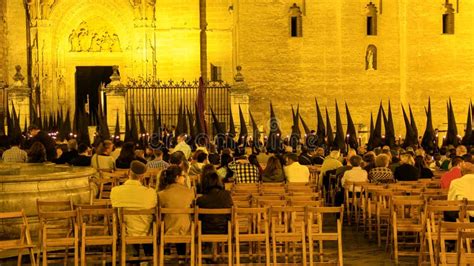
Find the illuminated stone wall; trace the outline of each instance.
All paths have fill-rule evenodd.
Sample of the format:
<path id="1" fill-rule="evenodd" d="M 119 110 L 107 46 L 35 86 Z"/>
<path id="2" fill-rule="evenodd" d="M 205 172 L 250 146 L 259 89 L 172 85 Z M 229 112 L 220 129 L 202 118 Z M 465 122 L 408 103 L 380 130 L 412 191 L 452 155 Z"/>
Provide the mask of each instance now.
<path id="1" fill-rule="evenodd" d="M 7 73 L 8 73 L 6 68 L 7 64 L 6 59 L 7 61 L 7 34 L 6 13 L 6 6 L 7 6 L 5 1 L 1 1 L 0 4 L 0 63 L 0 76 L 0 83 L 5 82 L 6 84 L 7 78 Z"/>
<path id="2" fill-rule="evenodd" d="M 378 10 L 378 36 L 366 36 L 366 7 L 369 1 L 337 0 L 305 1 L 305 13 L 303 17 L 303 38 L 289 38 L 289 8 L 295 2 L 303 9 L 304 1 L 280 1 L 239 1 L 239 62 L 243 67 L 243 72 L 251 89 L 251 108 L 261 125 L 268 120 L 268 102 L 272 100 L 285 132 L 289 132 L 291 123 L 290 104 L 300 104 L 303 116 L 311 127 L 315 128 L 314 97 L 318 98 L 321 106 L 328 106 L 334 127 L 334 99 L 338 100 L 342 112 L 344 101 L 348 102 L 354 122 L 369 125 L 371 111 L 376 113 L 379 101 L 391 99 L 397 134 L 405 135 L 400 104 L 412 104 L 420 132 L 424 131 L 425 121 L 423 106 L 427 105 L 428 96 L 432 96 L 434 127 L 446 127 L 446 99 L 452 97 L 458 123 L 465 123 L 469 98 L 474 96 L 473 82 L 474 56 L 473 48 L 474 32 L 472 25 L 474 10 L 474 1 L 460 1 L 459 13 L 455 14 L 455 35 L 443 35 L 441 22 L 444 0 L 417 2 L 407 0 L 393 1 L 379 0 L 373 1 Z M 365 70 L 366 49 L 371 43 L 377 47 L 377 70 Z M 346 115 L 340 112 L 344 123 Z M 459 124 L 459 130 L 463 130 L 463 125 Z"/>

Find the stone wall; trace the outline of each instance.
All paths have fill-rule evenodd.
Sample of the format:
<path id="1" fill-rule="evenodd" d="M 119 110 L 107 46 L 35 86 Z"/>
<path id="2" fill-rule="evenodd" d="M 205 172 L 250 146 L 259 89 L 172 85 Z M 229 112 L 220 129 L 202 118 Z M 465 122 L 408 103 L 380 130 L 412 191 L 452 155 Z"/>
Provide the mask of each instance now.
<path id="1" fill-rule="evenodd" d="M 5 1 L 1 1 L 0 4 L 0 83 L 4 82 L 6 83 L 8 78 L 6 73 L 8 73 L 6 68 L 7 64 L 7 34 L 6 13 L 6 6 L 7 6 Z"/>
<path id="2" fill-rule="evenodd" d="M 394 1 L 374 1 L 378 10 L 378 36 L 366 36 L 366 6 L 370 1 L 336 0 L 306 1 L 303 19 L 303 38 L 289 38 L 289 8 L 295 1 L 262 1 L 240 1 L 239 18 L 239 62 L 243 67 L 243 73 L 251 89 L 251 108 L 259 124 L 265 124 L 268 119 L 268 103 L 272 101 L 285 132 L 289 132 L 291 123 L 290 104 L 300 104 L 303 116 L 310 127 L 315 128 L 314 97 L 318 98 L 320 105 L 327 106 L 334 126 L 334 99 L 338 100 L 342 118 L 345 124 L 344 101 L 348 103 L 355 123 L 369 125 L 370 112 L 376 113 L 378 105 L 381 100 L 386 104 L 389 98 L 392 104 L 397 135 L 405 135 L 400 104 L 412 104 L 420 132 L 424 131 L 425 119 L 423 108 L 431 95 L 435 127 L 443 127 L 446 120 L 445 101 L 451 96 L 454 104 L 458 123 L 465 123 L 466 112 L 470 97 L 474 96 L 473 81 L 474 76 L 473 29 L 470 25 L 474 12 L 474 2 L 463 1 L 456 16 L 456 31 L 454 35 L 441 35 L 442 1 L 417 2 L 414 6 L 406 0 Z M 375 45 L 378 51 L 377 70 L 366 71 L 365 66 L 366 49 L 369 44 Z M 301 0 L 296 2 L 303 10 L 304 6 Z M 380 2 L 384 5 L 380 11 Z"/>

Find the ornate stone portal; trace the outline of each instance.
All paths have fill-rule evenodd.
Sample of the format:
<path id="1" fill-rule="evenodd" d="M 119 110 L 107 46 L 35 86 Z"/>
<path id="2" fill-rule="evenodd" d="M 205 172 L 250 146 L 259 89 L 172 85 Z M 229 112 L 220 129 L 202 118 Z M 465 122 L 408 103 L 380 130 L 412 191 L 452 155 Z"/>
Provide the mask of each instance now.
<path id="1" fill-rule="evenodd" d="M 72 30 L 68 38 L 70 47 L 70 52 L 121 52 L 120 41 L 119 36 L 115 33 L 110 32 L 105 28 L 95 28 L 90 27 L 88 23 L 83 20 L 78 27 Z"/>
<path id="2" fill-rule="evenodd" d="M 19 115 L 20 127 L 23 128 L 25 121 L 29 120 L 30 106 L 30 101 L 29 97 L 31 93 L 31 89 L 24 84 L 24 77 L 21 73 L 21 66 L 16 66 L 16 73 L 13 78 L 14 82 L 11 86 L 7 88 L 8 99 L 12 104 L 8 104 L 11 113 L 13 106 L 14 106 L 17 113 Z"/>

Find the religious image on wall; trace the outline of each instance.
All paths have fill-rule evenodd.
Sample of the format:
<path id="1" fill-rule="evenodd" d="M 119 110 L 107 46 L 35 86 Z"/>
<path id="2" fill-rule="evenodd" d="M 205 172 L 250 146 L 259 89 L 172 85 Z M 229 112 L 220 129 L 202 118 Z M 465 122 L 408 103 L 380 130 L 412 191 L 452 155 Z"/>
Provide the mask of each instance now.
<path id="1" fill-rule="evenodd" d="M 104 25 L 100 23 L 95 23 L 92 26 L 83 20 L 76 29 L 72 29 L 68 39 L 70 47 L 70 52 L 121 52 L 120 40 L 119 39 L 118 34 L 114 33 L 111 29 Z"/>
<path id="2" fill-rule="evenodd" d="M 365 69 L 368 70 L 377 70 L 377 50 L 376 46 L 372 44 L 367 47 L 365 59 Z"/>

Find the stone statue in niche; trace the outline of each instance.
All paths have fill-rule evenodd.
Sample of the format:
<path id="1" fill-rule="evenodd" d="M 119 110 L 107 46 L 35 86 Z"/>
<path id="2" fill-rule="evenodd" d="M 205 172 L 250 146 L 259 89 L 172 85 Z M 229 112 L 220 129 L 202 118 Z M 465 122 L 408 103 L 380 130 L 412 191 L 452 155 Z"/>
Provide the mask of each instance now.
<path id="1" fill-rule="evenodd" d="M 104 29 L 90 29 L 87 22 L 82 21 L 78 28 L 72 30 L 69 36 L 69 43 L 71 52 L 121 52 L 120 39 L 116 33 L 112 33 L 104 27 Z"/>
<path id="2" fill-rule="evenodd" d="M 130 4 L 131 4 L 134 10 L 134 16 L 136 20 L 140 20 L 143 19 L 143 7 L 142 0 L 130 0 Z"/>
<path id="3" fill-rule="evenodd" d="M 57 89 L 58 103 L 60 104 L 64 104 L 66 100 L 67 96 L 66 95 L 66 83 L 63 75 L 59 75 L 57 82 Z"/>
<path id="4" fill-rule="evenodd" d="M 41 18 L 44 19 L 49 19 L 49 16 L 51 12 L 53 7 L 55 4 L 56 0 L 40 0 L 41 12 Z"/>
<path id="5" fill-rule="evenodd" d="M 147 0 L 146 4 L 146 18 L 149 20 L 154 20 L 155 18 L 155 8 L 156 0 Z"/>
<path id="6" fill-rule="evenodd" d="M 366 70 L 376 70 L 377 68 L 377 48 L 373 45 L 369 45 L 367 48 L 365 60 L 366 62 Z"/>

